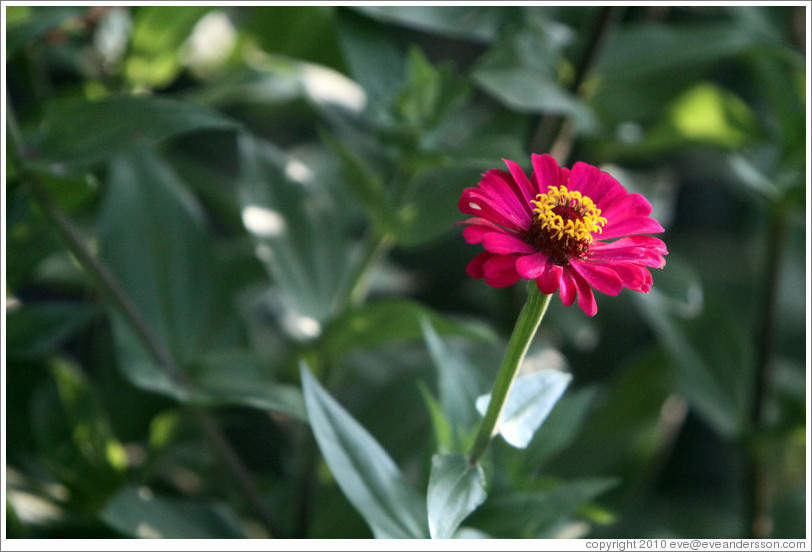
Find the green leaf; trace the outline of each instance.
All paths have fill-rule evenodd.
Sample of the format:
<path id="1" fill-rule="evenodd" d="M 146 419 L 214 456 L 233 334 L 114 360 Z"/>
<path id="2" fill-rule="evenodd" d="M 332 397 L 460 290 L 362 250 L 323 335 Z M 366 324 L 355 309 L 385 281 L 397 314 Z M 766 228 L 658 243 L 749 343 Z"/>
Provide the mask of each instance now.
<path id="1" fill-rule="evenodd" d="M 116 323 L 119 366 L 125 376 L 136 387 L 166 396 L 185 404 L 205 407 L 240 406 L 282 414 L 305 421 L 307 417 L 302 394 L 298 387 L 273 380 L 259 367 L 260 361 L 244 354 L 232 355 L 217 353 L 210 353 L 201 358 L 190 361 L 187 365 L 186 382 L 177 382 L 143 350 L 133 334 L 123 327 L 123 322 L 115 319 Z"/>
<path id="2" fill-rule="evenodd" d="M 364 89 L 368 95 L 373 112 L 391 104 L 398 89 L 405 80 L 406 73 L 404 56 L 389 34 L 378 24 L 345 8 L 337 10 L 337 18 L 340 44 L 352 76 Z"/>
<path id="3" fill-rule="evenodd" d="M 764 38 L 744 31 L 729 20 L 711 23 L 672 24 L 658 23 L 641 23 L 625 26 L 610 37 L 605 49 L 605 54 L 598 60 L 596 68 L 613 80 L 620 79 L 637 79 L 700 66 L 704 68 L 727 57 L 742 53 L 756 46 Z"/>
<path id="4" fill-rule="evenodd" d="M 565 390 L 572 378 L 571 374 L 551 369 L 542 369 L 527 375 L 519 376 L 515 381 L 506 401 L 496 429 L 506 442 L 517 448 L 526 448 L 536 431 L 547 417 Z M 490 394 L 478 398 L 476 402 L 477 409 L 483 417 L 490 401 Z"/>
<path id="5" fill-rule="evenodd" d="M 664 116 L 656 125 L 640 137 L 621 139 L 611 146 L 618 149 L 616 155 L 626 158 L 634 158 L 643 155 L 652 156 L 693 144 L 708 145 L 730 150 L 739 149 L 757 139 L 761 133 L 754 112 L 736 95 L 710 82 L 698 82 L 664 105 L 660 111 Z"/>
<path id="6" fill-rule="evenodd" d="M 445 453 L 455 449 L 455 441 L 451 423 L 443 411 L 440 405 L 431 393 L 426 385 L 421 380 L 418 384 L 421 395 L 428 409 L 435 435 L 436 445 L 436 450 Z"/>
<path id="7" fill-rule="evenodd" d="M 112 163 L 106 195 L 101 208 L 99 228 L 101 255 L 137 308 L 154 337 L 170 350 L 176 363 L 188 372 L 190 386 L 182 385 L 170 377 L 155 361 L 119 315 L 113 314 L 113 326 L 119 365 L 128 379 L 138 387 L 170 396 L 180 401 L 201 404 L 239 404 L 281 412 L 300 418 L 304 417 L 301 398 L 295 389 L 256 375 L 257 370 L 244 362 L 195 374 L 190 368 L 204 366 L 213 358 L 205 353 L 232 346 L 229 335 L 221 326 L 225 320 L 218 306 L 219 290 L 215 284 L 213 257 L 201 207 L 181 182 L 153 152 L 141 151 L 118 157 Z M 234 378 L 225 383 L 217 379 L 230 373 Z M 248 384 L 248 375 L 255 379 Z"/>
<path id="8" fill-rule="evenodd" d="M 306 421 L 307 417 L 302 392 L 297 386 L 274 381 L 267 372 L 267 367 L 260 359 L 246 351 L 220 351 L 208 354 L 191 365 L 190 373 L 195 391 L 192 399 L 196 404 L 217 405 L 240 405 L 267 411 L 281 413 Z"/>
<path id="9" fill-rule="evenodd" d="M 424 132 L 442 119 L 455 103 L 468 93 L 468 83 L 460 77 L 449 63 L 440 63 L 435 68 L 417 47 L 412 47 L 409 51 L 406 83 L 401 87 L 396 100 L 396 107 L 399 121 L 416 128 L 418 132 Z"/>
<path id="10" fill-rule="evenodd" d="M 515 492 L 491 496 L 484 506 L 477 511 L 471 523 L 497 538 L 556 538 L 551 532 L 556 525 L 571 518 L 582 507 L 617 484 L 618 480 L 606 478 L 585 478 L 576 480 L 558 482 L 549 490 L 525 492 Z"/>
<path id="11" fill-rule="evenodd" d="M 318 445 L 336 481 L 346 496 L 368 523 L 376 538 L 427 538 L 425 505 L 386 452 L 369 433 L 342 408 L 312 376 L 304 362 L 300 369 L 306 406 L 311 426 Z"/>
<path id="12" fill-rule="evenodd" d="M 397 226 L 398 220 L 395 210 L 388 200 L 385 186 L 382 178 L 369 167 L 360 156 L 342 141 L 324 133 L 322 138 L 326 143 L 337 155 L 341 161 L 345 177 L 343 181 L 353 196 L 361 206 L 369 219 L 374 225 L 380 235 L 398 232 Z"/>
<path id="13" fill-rule="evenodd" d="M 55 101 L 47 105 L 42 134 L 32 140 L 36 155 L 31 162 L 54 166 L 53 170 L 82 168 L 125 151 L 152 145 L 171 137 L 195 130 L 216 128 L 220 129 L 233 128 L 236 124 L 218 113 L 196 105 L 162 97 L 126 95 L 110 95 L 99 101 L 90 101 L 74 99 Z"/>
<path id="14" fill-rule="evenodd" d="M 482 41 L 489 41 L 494 37 L 504 18 L 505 12 L 503 8 L 491 6 L 383 6 L 359 5 L 352 8 L 362 14 L 382 22 L 393 23 L 421 31 L 445 36 Z"/>
<path id="15" fill-rule="evenodd" d="M 101 519 L 112 527 L 129 537 L 175 539 L 207 539 L 244 538 L 245 534 L 240 527 L 240 520 L 228 509 L 222 505 L 209 504 L 198 499 L 186 499 L 155 496 L 149 488 L 128 486 L 116 494 L 105 506 L 101 513 Z"/>
<path id="16" fill-rule="evenodd" d="M 739 318 L 734 317 L 732 313 L 714 299 L 697 319 L 687 321 L 679 319 L 652 308 L 644 308 L 645 315 L 667 351 L 677 371 L 677 385 L 699 414 L 722 436 L 728 438 L 737 438 L 746 430 L 753 379 L 753 344 L 748 338 Z"/>
<path id="17" fill-rule="evenodd" d="M 202 208 L 184 185 L 157 155 L 147 150 L 139 150 L 115 158 L 111 164 L 107 188 L 99 216 L 99 240 L 102 258 L 139 310 L 153 334 L 172 351 L 181 365 L 211 343 L 215 293 L 212 272 L 212 262 Z"/>
<path id="18" fill-rule="evenodd" d="M 475 424 L 478 418 L 475 406 L 475 401 L 479 391 L 478 373 L 462 354 L 446 345 L 440 337 L 428 319 L 420 319 L 423 335 L 437 373 L 440 404 L 445 417 L 455 426 L 467 428 Z"/>
<path id="19" fill-rule="evenodd" d="M 416 302 L 407 300 L 388 300 L 369 303 L 348 311 L 325 326 L 320 345 L 330 358 L 335 358 L 350 350 L 371 348 L 391 341 L 420 339 L 422 335 L 421 320 L 427 319 L 438 333 L 448 335 L 456 335 L 485 340 L 492 340 L 494 336 L 486 327 L 469 322 L 458 322 L 441 315 Z"/>
<path id="20" fill-rule="evenodd" d="M 413 247 L 435 240 L 441 236 L 459 230 L 453 223 L 461 218 L 457 207 L 461 192 L 466 187 L 475 186 L 483 172 L 480 168 L 435 164 L 418 173 L 411 184 L 406 196 L 397 208 L 397 221 L 396 236 L 400 244 Z"/>
<path id="21" fill-rule="evenodd" d="M 452 537 L 462 521 L 486 499 L 485 478 L 481 465 L 471 466 L 463 454 L 457 453 L 446 455 L 433 455 L 432 465 L 428 488 L 427 505 L 431 537 L 445 539 Z"/>
<path id="22" fill-rule="evenodd" d="M 589 107 L 560 83 L 557 64 L 562 55 L 561 51 L 571 35 L 570 30 L 536 12 L 535 17 L 525 19 L 522 26 L 504 28 L 496 45 L 481 58 L 472 74 L 473 81 L 486 92 L 511 109 L 527 113 L 552 113 L 572 117 L 577 127 L 584 129 L 594 127 L 596 121 Z"/>
<path id="23" fill-rule="evenodd" d="M 319 182 L 308 177 L 310 169 L 300 161 L 289 158 L 269 144 L 243 134 L 239 136 L 240 172 L 238 179 L 238 190 L 243 222 L 255 242 L 258 256 L 282 291 L 283 325 L 293 337 L 303 340 L 315 337 L 321 332 L 321 324 L 336 306 L 350 267 L 347 260 L 350 256 L 349 245 L 343 234 L 343 219 L 329 191 Z"/>
<path id="24" fill-rule="evenodd" d="M 595 124 L 594 117 L 584 103 L 558 83 L 550 76 L 546 76 L 527 67 L 508 67 L 478 68 L 473 76 L 474 81 L 486 92 L 493 96 L 511 109 L 526 113 L 550 113 L 571 116 L 580 128 L 592 128 Z"/>
<path id="25" fill-rule="evenodd" d="M 17 308 L 9 308 L 6 313 L 8 354 L 10 358 L 39 358 L 51 354 L 63 343 L 88 324 L 99 312 L 96 306 L 86 303 L 51 302 L 36 304 L 25 304 Z"/>

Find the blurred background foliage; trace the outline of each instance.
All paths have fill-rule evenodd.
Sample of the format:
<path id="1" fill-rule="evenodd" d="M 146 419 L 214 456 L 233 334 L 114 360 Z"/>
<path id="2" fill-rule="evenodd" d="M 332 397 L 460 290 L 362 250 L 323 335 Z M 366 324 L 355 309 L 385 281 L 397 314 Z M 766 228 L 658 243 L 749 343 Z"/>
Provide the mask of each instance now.
<path id="1" fill-rule="evenodd" d="M 478 420 L 472 399 L 488 391 L 525 293 L 523 286 L 495 290 L 466 276 L 464 268 L 476 251 L 461 240 L 457 202 L 461 191 L 506 157 L 529 169 L 529 153 L 552 150 L 567 167 L 579 159 L 600 166 L 651 201 L 669 249 L 665 270 L 655 272 L 652 293 L 598 297 L 599 314 L 592 319 L 554 299 L 526 363 L 569 370 L 574 380 L 525 451 L 496 440 L 487 458 L 488 500 L 464 522 L 459 537 L 804 537 L 806 515 L 806 304 L 806 24 L 804 7 L 325 7 L 5 7 L 8 131 L 5 192 L 7 513 L 8 537 L 366 537 L 387 521 L 351 507 L 352 475 L 326 466 L 312 436 L 298 371 L 303 358 L 321 384 L 392 458 L 409 486 L 396 510 L 426 491 L 431 452 L 462 450 Z M 170 362 L 160 362 L 117 302 L 95 280 L 60 219 L 111 273 Z"/>

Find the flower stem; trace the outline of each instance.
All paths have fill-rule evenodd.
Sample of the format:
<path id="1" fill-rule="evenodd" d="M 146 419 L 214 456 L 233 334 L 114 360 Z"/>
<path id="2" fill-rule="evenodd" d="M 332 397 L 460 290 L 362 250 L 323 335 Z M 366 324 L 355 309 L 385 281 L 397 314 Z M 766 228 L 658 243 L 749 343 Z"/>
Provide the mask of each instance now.
<path id="1" fill-rule="evenodd" d="M 477 464 L 485 452 L 496 429 L 498 421 L 509 393 L 523 360 L 541 321 L 545 314 L 552 295 L 542 294 L 533 280 L 528 285 L 528 295 L 527 300 L 519 316 L 508 344 L 507 349 L 495 381 L 487 411 L 482 421 L 474 443 L 469 453 L 469 463 L 473 465 Z"/>

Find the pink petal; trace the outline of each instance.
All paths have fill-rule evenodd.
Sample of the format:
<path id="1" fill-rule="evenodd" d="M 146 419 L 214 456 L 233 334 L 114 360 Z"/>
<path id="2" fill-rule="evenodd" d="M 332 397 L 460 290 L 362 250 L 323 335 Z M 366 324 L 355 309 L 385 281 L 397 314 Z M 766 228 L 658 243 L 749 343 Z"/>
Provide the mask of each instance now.
<path id="1" fill-rule="evenodd" d="M 555 292 L 560 287 L 562 278 L 563 271 L 562 267 L 548 260 L 547 268 L 536 280 L 537 286 L 542 293 L 550 294 Z"/>
<path id="2" fill-rule="evenodd" d="M 593 292 L 586 280 L 577 273 L 567 270 L 568 273 L 574 281 L 578 292 L 578 299 L 579 307 L 583 309 L 588 316 L 594 316 L 597 312 L 597 306 Z"/>
<path id="3" fill-rule="evenodd" d="M 458 206 L 459 210 L 463 213 L 487 219 L 493 223 L 514 230 L 520 230 L 528 227 L 520 224 L 520 217 L 505 210 L 504 205 L 500 202 L 496 202 L 479 189 L 470 187 L 463 190 Z"/>
<path id="4" fill-rule="evenodd" d="M 519 224 L 526 228 L 532 221 L 532 210 L 529 199 L 525 199 L 524 194 L 519 185 L 514 181 L 512 176 L 504 171 L 493 169 L 486 172 L 478 184 L 479 189 L 484 192 L 495 202 L 500 203 L 504 210 L 518 217 Z"/>
<path id="5" fill-rule="evenodd" d="M 487 226 L 495 230 L 500 230 L 501 227 L 484 218 L 480 217 L 472 217 L 463 221 L 459 221 L 454 224 L 459 225 L 476 225 Z"/>
<path id="6" fill-rule="evenodd" d="M 467 243 L 472 244 L 481 243 L 486 234 L 496 231 L 506 232 L 507 231 L 495 226 L 493 227 L 482 225 L 472 225 L 467 227 L 463 231 L 463 236 Z"/>
<path id="7" fill-rule="evenodd" d="M 612 270 L 595 263 L 590 263 L 572 259 L 570 262 L 570 268 L 580 276 L 590 285 L 597 290 L 610 295 L 618 295 L 623 287 L 620 277 Z"/>
<path id="8" fill-rule="evenodd" d="M 627 192 L 623 186 L 608 174 L 593 166 L 582 162 L 578 162 L 573 167 L 571 175 L 571 181 L 570 189 L 580 191 L 583 195 L 588 197 L 601 209 L 627 194 Z"/>
<path id="9" fill-rule="evenodd" d="M 533 254 L 519 257 L 516 262 L 516 267 L 517 271 L 522 278 L 529 279 L 535 279 L 538 287 L 543 293 L 550 294 L 556 291 L 559 287 L 562 267 L 556 264 L 543 253 L 539 252 Z"/>
<path id="10" fill-rule="evenodd" d="M 503 159 L 508 168 L 517 187 L 517 191 L 528 209 L 528 214 L 532 216 L 532 208 L 530 201 L 534 199 L 538 193 L 537 189 L 532 184 L 521 167 L 516 163 L 507 159 Z"/>
<path id="11" fill-rule="evenodd" d="M 484 274 L 483 266 L 486 261 L 495 256 L 492 253 L 482 252 L 472 259 L 468 264 L 466 268 L 466 273 L 471 277 L 475 279 L 483 278 Z"/>
<path id="12" fill-rule="evenodd" d="M 535 186 L 538 190 L 538 193 L 546 193 L 549 186 L 554 186 L 567 185 L 569 180 L 569 170 L 564 168 L 559 167 L 554 158 L 548 154 L 538 155 L 534 153 L 531 157 L 532 164 L 534 168 L 533 179 Z"/>
<path id="13" fill-rule="evenodd" d="M 519 257 L 516 262 L 516 270 L 522 278 L 529 279 L 535 279 L 541 276 L 545 272 L 548 259 L 544 253 L 536 252 L 532 254 Z"/>
<path id="14" fill-rule="evenodd" d="M 616 272 L 625 287 L 635 291 L 647 293 L 650 289 L 652 282 L 652 276 L 647 268 L 631 263 L 606 263 L 602 265 Z"/>
<path id="15" fill-rule="evenodd" d="M 483 267 L 485 282 L 492 287 L 506 287 L 514 284 L 519 280 L 519 276 L 516 272 L 515 267 L 516 255 L 495 255 L 484 263 Z"/>
<path id="16" fill-rule="evenodd" d="M 568 270 L 562 270 L 560 278 L 560 291 L 562 302 L 565 306 L 571 305 L 575 300 L 577 288 Z"/>
<path id="17" fill-rule="evenodd" d="M 515 236 L 506 233 L 490 232 L 484 235 L 482 242 L 485 249 L 490 252 L 499 254 L 528 253 L 532 253 L 536 250 L 533 246 Z"/>
<path id="18" fill-rule="evenodd" d="M 601 215 L 609 219 L 616 219 L 620 220 L 635 216 L 647 217 L 652 212 L 652 206 L 641 194 L 633 193 L 618 198 L 610 204 L 603 201 L 602 211 Z"/>
<path id="19" fill-rule="evenodd" d="M 663 227 L 655 220 L 649 217 L 632 217 L 620 220 L 608 219 L 600 234 L 596 234 L 601 240 L 640 234 L 645 234 L 660 233 L 664 231 Z"/>
<path id="20" fill-rule="evenodd" d="M 601 171 L 596 167 L 583 162 L 578 162 L 573 165 L 570 177 L 570 190 L 579 190 L 582 194 L 587 195 L 595 201 L 598 195 L 605 192 L 599 185 L 601 182 Z"/>
<path id="21" fill-rule="evenodd" d="M 590 246 L 588 259 L 592 262 L 630 262 L 640 265 L 661 268 L 666 264 L 663 255 L 667 254 L 666 246 L 660 239 L 649 236 L 635 236 L 626 237 L 613 242 L 594 241 Z"/>
<path id="22" fill-rule="evenodd" d="M 606 239 L 636 234 L 658 233 L 663 231 L 662 227 L 656 220 L 649 218 L 652 208 L 650 203 L 640 194 L 629 194 L 607 205 L 603 204 L 601 216 L 607 217 L 607 223 L 599 237 Z"/>

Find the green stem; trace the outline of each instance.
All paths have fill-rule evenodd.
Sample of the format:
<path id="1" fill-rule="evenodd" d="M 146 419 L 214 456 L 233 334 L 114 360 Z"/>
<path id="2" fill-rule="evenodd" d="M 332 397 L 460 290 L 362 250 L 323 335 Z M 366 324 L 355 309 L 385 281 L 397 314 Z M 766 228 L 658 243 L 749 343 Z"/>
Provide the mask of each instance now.
<path id="1" fill-rule="evenodd" d="M 491 394 L 491 398 L 488 408 L 479 428 L 475 441 L 469 453 L 469 463 L 473 465 L 477 464 L 485 452 L 496 429 L 498 421 L 509 393 L 529 346 L 548 307 L 552 295 L 542 294 L 533 280 L 528 285 L 528 295 L 527 300 L 519 316 L 510 339 Z"/>
<path id="2" fill-rule="evenodd" d="M 367 238 L 359 261 L 348 278 L 346 289 L 339 311 L 348 306 L 356 306 L 362 303 L 368 292 L 368 287 L 371 268 L 376 263 L 394 246 L 394 238 L 388 234 L 380 235 L 375 234 Z"/>

